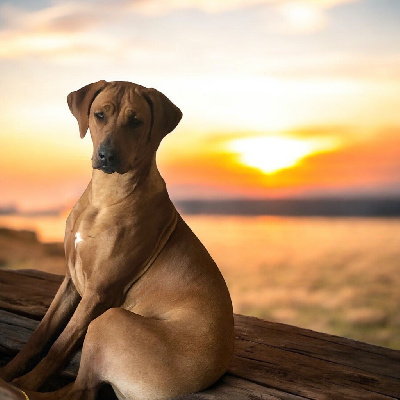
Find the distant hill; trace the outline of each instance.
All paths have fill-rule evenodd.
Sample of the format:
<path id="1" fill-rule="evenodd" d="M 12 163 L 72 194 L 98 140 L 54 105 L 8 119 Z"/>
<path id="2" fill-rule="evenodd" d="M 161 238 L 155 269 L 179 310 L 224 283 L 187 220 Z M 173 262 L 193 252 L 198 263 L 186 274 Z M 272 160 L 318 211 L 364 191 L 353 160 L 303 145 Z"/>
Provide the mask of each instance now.
<path id="1" fill-rule="evenodd" d="M 36 232 L 27 230 L 17 230 L 0 227 L 0 268 L 19 269 L 37 269 L 54 273 L 65 274 L 65 260 L 63 243 L 41 243 L 38 239 Z"/>
<path id="2" fill-rule="evenodd" d="M 0 209 L 0 215 L 11 215 L 17 213 L 18 210 L 17 209 L 15 206 L 11 205 L 12 206 L 1 206 Z"/>
<path id="3" fill-rule="evenodd" d="M 34 216 L 53 216 L 60 215 L 63 209 L 62 207 L 59 207 L 51 209 L 36 210 L 22 211 L 15 206 L 11 205 L 13 206 L 0 206 L 0 215 L 13 215 Z"/>
<path id="4" fill-rule="evenodd" d="M 193 215 L 201 214 L 208 215 L 240 215 L 255 216 L 260 215 L 283 216 L 311 216 L 334 217 L 400 217 L 400 198 L 291 198 L 284 198 L 280 199 L 237 199 L 215 200 L 198 199 L 180 200 L 174 200 L 174 203 L 182 214 Z M 52 209 L 36 211 L 34 210 L 22 212 L 13 206 L 0 208 L 0 215 L 45 216 L 56 216 L 63 215 L 66 208 L 60 207 Z"/>
<path id="5" fill-rule="evenodd" d="M 310 216 L 333 217 L 400 217 L 400 198 L 379 199 L 355 198 L 323 198 L 315 199 L 270 199 L 260 200 L 244 199 L 222 200 L 187 200 L 175 201 L 177 208 L 184 214 L 233 215 L 255 216 L 260 215 L 285 216 Z"/>

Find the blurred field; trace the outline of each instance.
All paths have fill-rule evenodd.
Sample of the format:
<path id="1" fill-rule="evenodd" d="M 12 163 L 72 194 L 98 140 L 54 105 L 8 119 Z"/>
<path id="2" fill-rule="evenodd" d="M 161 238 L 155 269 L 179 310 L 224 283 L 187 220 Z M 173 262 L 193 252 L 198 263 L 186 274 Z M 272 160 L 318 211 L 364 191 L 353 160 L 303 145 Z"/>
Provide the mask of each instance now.
<path id="1" fill-rule="evenodd" d="M 187 219 L 219 265 L 225 277 L 231 292 L 235 311 L 241 313 L 330 333 L 384 346 L 400 349 L 400 219 L 353 219 L 246 217 L 192 217 Z"/>
<path id="2" fill-rule="evenodd" d="M 231 291 L 235 312 L 241 313 L 330 333 L 400 350 L 400 219 L 326 218 L 226 217 L 187 216 L 186 220 L 205 245 L 221 269 Z M 58 273 L 62 272 L 64 263 L 61 245 L 40 243 L 36 239 L 19 237 L 0 230 L 0 262 L 3 268 L 36 268 Z M 38 218 L 14 220 L 9 217 L 1 217 L 0 224 L 19 228 L 27 226 L 38 231 L 39 238 L 46 241 L 61 240 L 64 229 L 64 219 L 57 217 L 47 218 L 45 222 Z"/>
<path id="3" fill-rule="evenodd" d="M 36 232 L 28 230 L 14 230 L 6 228 L 0 228 L 0 268 L 21 269 L 35 269 L 60 274 L 65 274 L 65 261 L 63 243 L 59 242 L 49 243 L 43 243 L 39 241 Z"/>

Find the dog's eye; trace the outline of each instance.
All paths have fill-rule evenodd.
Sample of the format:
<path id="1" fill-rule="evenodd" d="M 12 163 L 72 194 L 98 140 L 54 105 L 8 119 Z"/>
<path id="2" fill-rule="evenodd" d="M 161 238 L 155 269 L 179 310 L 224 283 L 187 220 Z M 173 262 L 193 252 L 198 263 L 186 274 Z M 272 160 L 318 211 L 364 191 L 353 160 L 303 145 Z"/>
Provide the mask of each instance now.
<path id="1" fill-rule="evenodd" d="M 142 122 L 139 118 L 138 119 L 136 115 L 132 115 L 131 117 L 130 115 L 129 121 L 129 125 L 134 126 L 132 127 L 137 127 L 141 125 L 142 123 Z"/>
<path id="2" fill-rule="evenodd" d="M 94 113 L 95 117 L 99 120 L 104 120 L 105 114 L 104 116 L 104 112 L 100 111 L 102 112 L 96 112 Z"/>

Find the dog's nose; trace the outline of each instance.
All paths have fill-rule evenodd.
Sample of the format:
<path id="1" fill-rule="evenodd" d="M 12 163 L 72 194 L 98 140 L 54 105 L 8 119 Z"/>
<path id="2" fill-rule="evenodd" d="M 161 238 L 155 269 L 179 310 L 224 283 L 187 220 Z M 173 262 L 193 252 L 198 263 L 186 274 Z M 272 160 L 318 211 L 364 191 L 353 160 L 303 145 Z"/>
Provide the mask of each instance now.
<path id="1" fill-rule="evenodd" d="M 115 159 L 115 155 L 113 151 L 109 149 L 105 149 L 103 148 L 104 149 L 99 149 L 98 154 L 100 160 L 106 163 L 112 163 Z"/>
<path id="2" fill-rule="evenodd" d="M 119 158 L 117 153 L 114 147 L 111 143 L 107 141 L 108 142 L 104 142 L 99 146 L 97 154 L 98 156 L 94 168 L 100 169 L 105 172 L 110 173 L 114 172 L 118 169 L 119 165 Z"/>
<path id="3" fill-rule="evenodd" d="M 108 146 L 101 145 L 98 150 L 98 156 L 101 163 L 105 165 L 114 164 L 116 161 L 116 154 L 113 148 L 112 148 Z"/>
<path id="4" fill-rule="evenodd" d="M 101 169 L 103 171 L 107 173 L 112 173 L 119 170 L 120 158 L 119 153 L 113 143 L 110 139 L 105 139 L 99 146 L 97 150 L 97 156 L 94 157 L 92 163 L 93 168 L 97 169 Z"/>

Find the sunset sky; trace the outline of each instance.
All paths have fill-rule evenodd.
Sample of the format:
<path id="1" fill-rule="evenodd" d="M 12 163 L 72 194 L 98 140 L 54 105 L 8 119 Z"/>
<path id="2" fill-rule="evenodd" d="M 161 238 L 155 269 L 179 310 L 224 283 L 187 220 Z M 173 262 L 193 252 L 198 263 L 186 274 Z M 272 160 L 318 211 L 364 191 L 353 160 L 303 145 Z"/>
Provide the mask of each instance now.
<path id="1" fill-rule="evenodd" d="M 181 108 L 184 116 L 178 128 L 166 138 L 159 151 L 158 162 L 172 198 L 251 198 L 333 196 L 400 196 L 400 0 L 126 0 L 104 1 L 11 0 L 0 2 L 0 184 L 1 190 L 0 207 L 15 205 L 24 210 L 50 208 L 73 204 L 90 179 L 91 142 L 89 135 L 81 141 L 76 121 L 69 112 L 66 101 L 68 93 L 96 80 L 126 80 L 159 89 Z"/>

